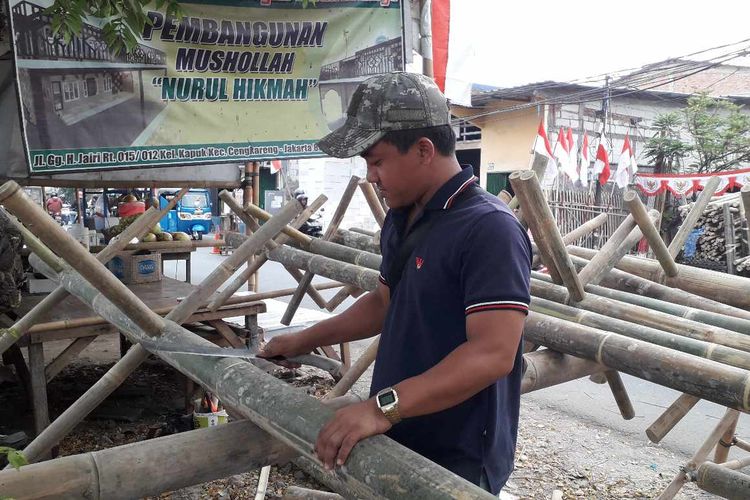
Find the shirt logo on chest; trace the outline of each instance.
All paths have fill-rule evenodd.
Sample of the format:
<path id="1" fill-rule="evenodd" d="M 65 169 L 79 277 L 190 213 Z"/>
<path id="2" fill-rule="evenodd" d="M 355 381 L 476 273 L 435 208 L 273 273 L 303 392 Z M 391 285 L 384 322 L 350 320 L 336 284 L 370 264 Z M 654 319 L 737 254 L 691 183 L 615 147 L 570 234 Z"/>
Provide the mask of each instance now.
<path id="1" fill-rule="evenodd" d="M 424 261 L 421 257 L 416 257 L 416 267 L 418 270 L 422 268 Z"/>

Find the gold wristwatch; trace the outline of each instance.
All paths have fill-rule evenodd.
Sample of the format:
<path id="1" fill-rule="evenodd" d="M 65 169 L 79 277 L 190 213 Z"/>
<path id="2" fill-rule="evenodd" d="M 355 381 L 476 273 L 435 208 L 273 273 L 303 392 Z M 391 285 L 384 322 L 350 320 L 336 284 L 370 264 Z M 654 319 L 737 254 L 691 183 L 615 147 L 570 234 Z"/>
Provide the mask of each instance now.
<path id="1" fill-rule="evenodd" d="M 392 387 L 388 387 L 378 392 L 376 396 L 376 401 L 379 408 L 390 422 L 393 424 L 398 424 L 401 420 L 399 409 L 399 401 L 397 391 Z"/>

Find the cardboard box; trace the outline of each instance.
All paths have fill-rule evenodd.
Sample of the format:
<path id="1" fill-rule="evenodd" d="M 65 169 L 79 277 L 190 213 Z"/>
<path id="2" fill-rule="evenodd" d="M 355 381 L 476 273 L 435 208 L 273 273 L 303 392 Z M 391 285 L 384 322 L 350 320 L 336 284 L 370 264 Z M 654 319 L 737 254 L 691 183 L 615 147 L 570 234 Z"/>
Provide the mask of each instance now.
<path id="1" fill-rule="evenodd" d="M 137 255 L 133 255 L 126 253 L 120 253 L 108 262 L 107 266 L 113 274 L 125 284 L 133 284 L 153 282 L 158 281 L 162 279 L 161 266 L 161 255 L 158 253 L 152 253 Z"/>

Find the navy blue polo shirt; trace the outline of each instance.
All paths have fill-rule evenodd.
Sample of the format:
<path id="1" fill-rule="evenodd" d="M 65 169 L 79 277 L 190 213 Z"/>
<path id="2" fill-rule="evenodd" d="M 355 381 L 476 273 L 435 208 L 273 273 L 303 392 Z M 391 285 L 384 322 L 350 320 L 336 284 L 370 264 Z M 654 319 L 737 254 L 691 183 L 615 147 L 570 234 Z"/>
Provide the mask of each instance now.
<path id="1" fill-rule="evenodd" d="M 474 197 L 462 192 L 477 180 L 468 166 L 441 187 L 427 204 L 424 214 L 437 219 L 406 262 L 401 279 L 391 297 L 382 332 L 371 385 L 371 397 L 380 390 L 422 373 L 434 366 L 466 340 L 466 316 L 475 312 L 497 309 L 511 309 L 528 313 L 531 247 L 527 234 L 505 203 L 483 190 Z M 521 349 L 519 344 L 512 372 L 465 402 L 437 413 L 406 419 L 393 427 L 386 435 L 477 485 L 484 468 L 494 494 L 498 493 L 512 472 L 517 433 L 522 372 Z M 380 280 L 387 286 L 387 272 L 403 239 L 409 208 L 389 210 L 381 234 L 382 262 Z M 419 217 L 412 227 L 425 222 Z"/>

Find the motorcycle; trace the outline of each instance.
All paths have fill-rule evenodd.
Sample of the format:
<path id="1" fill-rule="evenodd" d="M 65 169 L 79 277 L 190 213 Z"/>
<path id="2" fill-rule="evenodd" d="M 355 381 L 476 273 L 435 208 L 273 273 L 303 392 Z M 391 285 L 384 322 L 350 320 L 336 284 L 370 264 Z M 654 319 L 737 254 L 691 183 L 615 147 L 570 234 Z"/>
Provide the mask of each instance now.
<path id="1" fill-rule="evenodd" d="M 299 229 L 301 232 L 311 237 L 321 238 L 323 236 L 323 232 L 322 215 L 318 213 L 314 213 L 302 225 Z"/>

